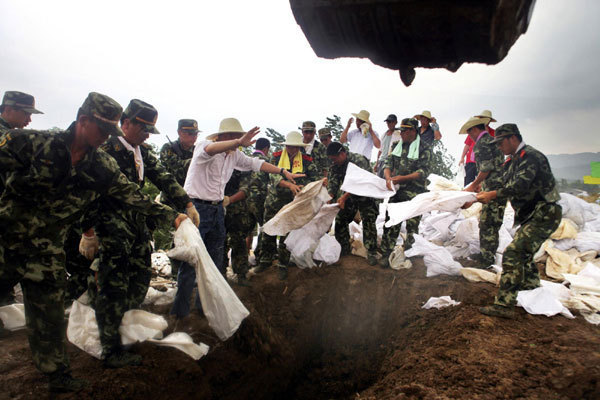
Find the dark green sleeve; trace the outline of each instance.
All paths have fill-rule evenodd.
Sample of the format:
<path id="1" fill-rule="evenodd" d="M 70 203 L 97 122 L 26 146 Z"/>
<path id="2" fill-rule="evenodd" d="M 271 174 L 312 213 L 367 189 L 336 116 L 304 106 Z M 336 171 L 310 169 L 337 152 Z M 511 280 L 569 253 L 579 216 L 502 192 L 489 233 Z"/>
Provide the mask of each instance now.
<path id="1" fill-rule="evenodd" d="M 498 157 L 499 151 L 497 151 L 497 147 L 493 144 L 484 136 L 475 146 L 474 150 L 477 168 L 479 172 L 489 172 L 495 170 L 503 162 Z"/>
<path id="2" fill-rule="evenodd" d="M 526 154 L 524 158 L 518 165 L 514 172 L 505 183 L 503 187 L 497 190 L 497 197 L 501 199 L 508 199 L 514 197 L 520 197 L 525 196 L 530 193 L 534 185 L 539 167 L 536 158 L 528 154 Z"/>
<path id="3" fill-rule="evenodd" d="M 28 168 L 30 164 L 30 159 L 32 155 L 33 146 L 29 134 L 20 131 L 16 132 L 13 131 L 5 133 L 0 136 L 0 169 L 3 175 L 19 169 Z"/>
<path id="4" fill-rule="evenodd" d="M 421 150 L 419 155 L 418 164 L 416 172 L 420 173 L 421 177 L 420 179 L 426 179 L 429 173 L 431 166 L 432 154 L 432 150 L 430 146 L 426 146 Z"/>
<path id="5" fill-rule="evenodd" d="M 168 171 L 173 175 L 177 175 L 178 171 L 187 171 L 191 161 L 191 159 L 183 159 L 177 155 L 169 144 L 165 144 L 162 148 L 160 152 L 160 160 Z"/>
<path id="6" fill-rule="evenodd" d="M 332 196 L 334 200 L 338 198 L 342 182 L 342 175 L 338 166 L 333 166 L 330 170 L 330 175 L 328 178 L 328 193 Z"/>
<path id="7" fill-rule="evenodd" d="M 173 175 L 169 173 L 156 157 L 149 151 L 148 151 L 144 161 L 144 170 L 146 175 L 152 183 L 156 185 L 158 189 L 165 193 L 168 198 L 180 209 L 185 209 L 186 205 L 190 200 L 189 197 L 182 187 L 178 184 Z"/>

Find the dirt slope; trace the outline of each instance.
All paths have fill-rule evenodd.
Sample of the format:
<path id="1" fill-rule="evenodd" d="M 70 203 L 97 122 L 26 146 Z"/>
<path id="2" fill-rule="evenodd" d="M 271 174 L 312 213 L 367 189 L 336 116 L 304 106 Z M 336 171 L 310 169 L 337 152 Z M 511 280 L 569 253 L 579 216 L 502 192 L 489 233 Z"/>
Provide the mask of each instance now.
<path id="1" fill-rule="evenodd" d="M 600 398 L 600 329 L 587 323 L 581 316 L 572 321 L 561 316 L 550 318 L 529 315 L 519 308 L 517 320 L 502 320 L 479 315 L 477 308 L 491 301 L 496 290 L 492 285 L 467 283 L 463 278 L 445 276 L 426 278 L 422 259 L 415 259 L 413 269 L 400 272 L 369 267 L 363 259 L 349 255 L 337 265 L 313 270 L 291 269 L 288 282 L 280 282 L 273 270 L 252 278 L 253 288 L 234 288 L 251 313 L 236 335 L 226 342 L 219 342 L 203 317 L 194 311 L 182 326 L 194 339 L 212 346 L 209 354 L 197 362 L 177 350 L 146 344 L 133 346 L 144 357 L 143 366 L 115 370 L 103 369 L 101 362 L 69 345 L 73 374 L 87 379 L 91 386 L 80 393 L 56 396 L 67 399 L 131 399 L 168 398 L 173 400 L 194 398 L 215 399 L 366 399 L 522 398 L 559 399 Z M 32 365 L 25 332 L 20 331 L 0 340 L 0 398 L 34 399 L 47 397 L 45 380 Z M 424 310 L 420 307 L 430 296 L 449 295 L 462 304 L 441 310 Z M 166 314 L 168 306 L 151 310 Z"/>

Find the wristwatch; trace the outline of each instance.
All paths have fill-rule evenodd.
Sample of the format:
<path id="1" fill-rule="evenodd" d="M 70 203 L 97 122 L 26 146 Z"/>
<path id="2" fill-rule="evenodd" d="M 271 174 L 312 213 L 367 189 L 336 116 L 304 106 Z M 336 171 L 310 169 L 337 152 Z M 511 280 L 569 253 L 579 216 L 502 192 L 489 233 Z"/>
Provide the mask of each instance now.
<path id="1" fill-rule="evenodd" d="M 282 176 L 286 176 L 284 174 L 285 168 L 282 167 L 280 170 L 279 174 Z"/>

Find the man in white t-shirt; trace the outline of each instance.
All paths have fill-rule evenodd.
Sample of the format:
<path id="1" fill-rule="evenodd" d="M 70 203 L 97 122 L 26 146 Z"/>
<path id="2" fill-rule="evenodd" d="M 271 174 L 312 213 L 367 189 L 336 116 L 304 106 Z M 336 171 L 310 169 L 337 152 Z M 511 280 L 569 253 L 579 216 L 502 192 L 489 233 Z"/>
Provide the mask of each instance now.
<path id="1" fill-rule="evenodd" d="M 351 114 L 356 118 L 356 129 L 350 131 L 350 128 L 355 118 L 350 118 L 340 138 L 340 143 L 348 143 L 349 149 L 350 152 L 360 154 L 367 158 L 370 162 L 373 146 L 379 150 L 381 143 L 377 133 L 373 130 L 371 122 L 369 120 L 370 114 L 367 110 L 362 110 L 358 113 Z"/>

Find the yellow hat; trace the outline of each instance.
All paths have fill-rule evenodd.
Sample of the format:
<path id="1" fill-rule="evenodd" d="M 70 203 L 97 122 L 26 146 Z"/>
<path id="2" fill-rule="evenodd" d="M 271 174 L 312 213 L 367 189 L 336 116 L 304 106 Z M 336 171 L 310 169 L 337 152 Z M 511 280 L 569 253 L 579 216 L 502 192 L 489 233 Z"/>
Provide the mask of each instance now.
<path id="1" fill-rule="evenodd" d="M 368 111 L 364 110 L 360 110 L 359 113 L 352 113 L 353 116 L 358 119 L 362 120 L 362 121 L 370 123 L 369 117 L 370 119 L 370 114 Z"/>
<path id="2" fill-rule="evenodd" d="M 305 147 L 309 145 L 304 143 L 303 142 L 303 135 L 300 133 L 296 131 L 292 131 L 287 134 L 285 142 L 281 143 L 284 145 L 303 147 Z"/>
<path id="3" fill-rule="evenodd" d="M 489 122 L 489 118 L 488 118 L 471 117 L 468 121 L 464 123 L 459 132 L 459 134 L 467 134 L 467 130 L 475 126 L 480 125 L 485 125 Z"/>
<path id="4" fill-rule="evenodd" d="M 413 117 L 415 118 L 419 118 L 417 117 L 423 116 L 429 119 L 430 120 L 432 119 L 431 112 L 427 110 L 424 110 L 421 114 L 417 114 Z"/>
<path id="5" fill-rule="evenodd" d="M 218 132 L 207 136 L 205 140 L 214 140 L 220 135 L 226 133 L 238 133 L 243 134 L 247 133 L 242 129 L 240 122 L 235 118 L 226 118 L 221 121 Z"/>
<path id="6" fill-rule="evenodd" d="M 497 122 L 492 116 L 492 112 L 489 110 L 483 110 L 480 114 L 475 116 L 475 117 L 484 118 L 488 118 L 490 121 L 487 123 L 492 122 Z"/>

